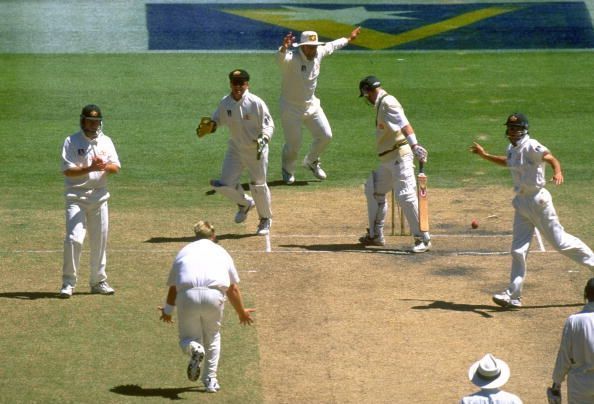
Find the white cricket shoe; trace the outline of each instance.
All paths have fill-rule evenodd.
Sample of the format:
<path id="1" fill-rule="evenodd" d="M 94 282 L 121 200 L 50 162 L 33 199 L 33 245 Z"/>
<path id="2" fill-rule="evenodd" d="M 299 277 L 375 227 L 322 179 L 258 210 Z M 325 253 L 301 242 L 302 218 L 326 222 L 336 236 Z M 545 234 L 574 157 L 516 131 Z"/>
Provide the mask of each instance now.
<path id="1" fill-rule="evenodd" d="M 245 221 L 247 217 L 250 210 L 254 207 L 255 207 L 255 203 L 254 201 L 250 199 L 248 205 L 238 205 L 239 210 L 238 211 L 235 216 L 235 223 L 241 223 Z"/>
<path id="2" fill-rule="evenodd" d="M 91 286 L 91 293 L 96 294 L 108 295 L 112 295 L 116 292 L 115 291 L 106 281 L 103 281 Z"/>
<path id="3" fill-rule="evenodd" d="M 284 169 L 282 169 L 282 177 L 285 184 L 290 185 L 294 183 L 295 182 L 295 178 L 293 174 L 290 173 Z"/>
<path id="4" fill-rule="evenodd" d="M 65 299 L 70 298 L 73 294 L 74 288 L 72 285 L 68 284 L 63 284 L 61 289 L 60 292 L 60 298 L 64 298 Z"/>
<path id="5" fill-rule="evenodd" d="M 270 229 L 272 221 L 272 219 L 268 218 L 261 218 L 257 229 L 257 235 L 267 235 L 270 233 Z"/>
<path id="6" fill-rule="evenodd" d="M 315 177 L 321 180 L 326 180 L 327 176 L 324 170 L 321 168 L 319 159 L 314 161 L 315 162 L 309 162 L 306 157 L 303 162 L 303 166 L 311 170 L 311 171 Z"/>
<path id="7" fill-rule="evenodd" d="M 432 245 L 431 244 L 430 240 L 425 241 L 420 239 L 415 239 L 415 244 L 412 249 L 413 254 L 414 253 L 423 253 L 429 251 Z"/>
<path id="8" fill-rule="evenodd" d="M 195 341 L 190 342 L 191 358 L 188 364 L 187 371 L 187 376 L 190 381 L 197 381 L 200 375 L 200 366 L 203 359 L 205 355 L 205 351 L 202 345 Z"/>
<path id="9" fill-rule="evenodd" d="M 206 388 L 206 392 L 211 393 L 215 393 L 219 391 L 220 390 L 220 386 L 216 378 L 208 378 L 205 384 Z"/>
<path id="10" fill-rule="evenodd" d="M 521 308 L 522 306 L 521 297 L 513 298 L 507 289 L 505 291 L 499 294 L 493 295 L 492 299 L 494 303 L 502 307 L 507 308 Z"/>

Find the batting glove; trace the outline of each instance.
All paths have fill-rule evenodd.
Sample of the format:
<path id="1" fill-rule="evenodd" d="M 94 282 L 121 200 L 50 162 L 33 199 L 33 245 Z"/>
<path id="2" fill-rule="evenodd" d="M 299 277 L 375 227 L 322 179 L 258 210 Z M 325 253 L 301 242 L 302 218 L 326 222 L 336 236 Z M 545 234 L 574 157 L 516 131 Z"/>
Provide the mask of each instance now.
<path id="1" fill-rule="evenodd" d="M 413 148 L 413 152 L 417 159 L 422 162 L 426 162 L 427 161 L 428 153 L 426 149 L 419 144 L 415 144 Z"/>

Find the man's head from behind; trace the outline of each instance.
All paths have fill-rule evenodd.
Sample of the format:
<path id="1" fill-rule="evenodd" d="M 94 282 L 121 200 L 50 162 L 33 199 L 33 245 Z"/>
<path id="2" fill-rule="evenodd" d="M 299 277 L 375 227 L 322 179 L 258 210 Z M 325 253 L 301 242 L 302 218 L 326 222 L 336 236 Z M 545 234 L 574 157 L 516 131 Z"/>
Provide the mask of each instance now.
<path id="1" fill-rule="evenodd" d="M 586 284 L 584 291 L 584 298 L 589 302 L 594 302 L 594 278 L 590 278 Z"/>
<path id="2" fill-rule="evenodd" d="M 209 239 L 215 241 L 216 239 L 214 226 L 209 223 L 209 222 L 201 220 L 195 224 L 193 228 L 196 236 L 198 240 L 203 239 Z"/>

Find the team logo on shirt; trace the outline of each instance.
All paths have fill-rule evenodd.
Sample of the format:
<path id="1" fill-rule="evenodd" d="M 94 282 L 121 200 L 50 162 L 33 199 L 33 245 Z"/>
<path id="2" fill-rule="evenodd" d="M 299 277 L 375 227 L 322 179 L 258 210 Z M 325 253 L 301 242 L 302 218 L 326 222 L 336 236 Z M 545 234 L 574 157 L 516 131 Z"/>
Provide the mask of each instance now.
<path id="1" fill-rule="evenodd" d="M 227 110 L 227 116 L 230 117 L 232 116 L 232 110 Z"/>

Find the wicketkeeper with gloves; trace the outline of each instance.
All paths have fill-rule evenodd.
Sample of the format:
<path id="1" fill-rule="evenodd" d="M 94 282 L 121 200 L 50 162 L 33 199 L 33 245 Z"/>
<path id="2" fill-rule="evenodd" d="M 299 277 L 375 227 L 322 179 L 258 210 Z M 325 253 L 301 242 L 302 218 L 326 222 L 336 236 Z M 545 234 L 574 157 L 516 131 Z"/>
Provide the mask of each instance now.
<path id="1" fill-rule="evenodd" d="M 396 193 L 399 203 L 410 226 L 411 233 L 415 241 L 412 251 L 416 253 L 422 253 L 428 251 L 431 247 L 430 236 L 429 232 L 421 232 L 419 224 L 418 201 L 415 172 L 413 162 L 415 157 L 422 162 L 427 162 L 427 150 L 419 144 L 413 128 L 406 117 L 402 106 L 394 96 L 388 94 L 381 86 L 380 80 L 373 76 L 368 76 L 359 82 L 360 97 L 365 97 L 366 101 L 373 105 L 376 111 L 375 133 L 378 156 L 381 162 L 379 167 L 371 173 L 365 184 L 365 193 L 367 200 L 369 227 L 366 235 L 358 239 L 363 245 L 385 246 L 383 229 L 387 211 L 386 194 L 392 190 Z"/>
<path id="2" fill-rule="evenodd" d="M 229 75 L 231 93 L 223 98 L 211 118 L 206 117 L 202 118 L 197 129 L 197 135 L 201 138 L 209 133 L 215 132 L 219 126 L 228 126 L 230 133 L 228 147 L 224 160 L 220 179 L 211 181 L 211 185 L 220 193 L 230 199 L 238 205 L 238 211 L 235 216 L 235 223 L 241 223 L 245 221 L 250 210 L 255 206 L 258 212 L 260 220 L 257 230 L 257 235 L 265 235 L 269 233 L 272 219 L 271 204 L 271 197 L 267 182 L 268 158 L 268 144 L 273 134 L 274 128 L 274 123 L 267 106 L 263 100 L 249 91 L 249 74 L 244 70 L 238 69 L 232 71 Z M 252 196 L 245 194 L 240 182 L 240 178 L 244 169 L 248 170 L 250 181 L 249 186 Z"/>
<path id="3" fill-rule="evenodd" d="M 594 278 L 590 278 L 584 289 L 584 298 L 587 302 L 581 311 L 568 317 L 564 325 L 559 349 L 552 377 L 553 381 L 552 387 L 547 389 L 547 397 L 550 404 L 561 404 L 561 385 L 567 375 L 567 402 L 571 404 L 594 403 Z"/>

